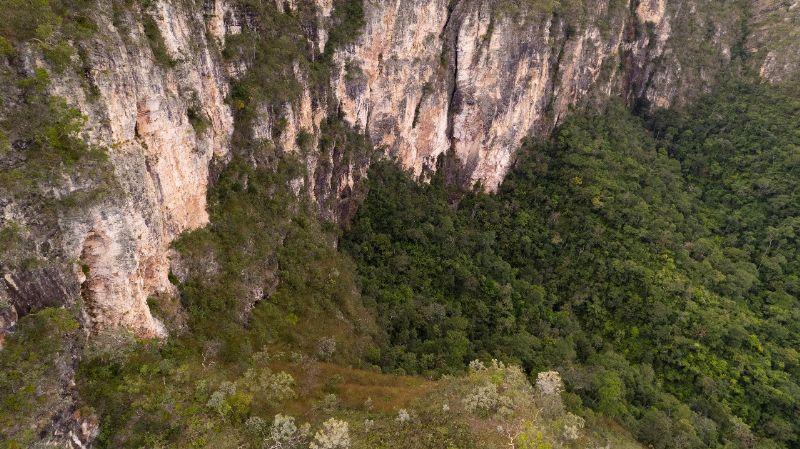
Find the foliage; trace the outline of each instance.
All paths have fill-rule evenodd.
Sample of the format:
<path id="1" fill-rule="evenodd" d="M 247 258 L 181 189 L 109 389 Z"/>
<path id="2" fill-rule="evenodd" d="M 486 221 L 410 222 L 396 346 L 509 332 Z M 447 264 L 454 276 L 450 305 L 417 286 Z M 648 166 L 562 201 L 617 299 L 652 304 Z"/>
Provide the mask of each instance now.
<path id="1" fill-rule="evenodd" d="M 154 15 L 159 13 L 155 9 L 155 4 L 151 1 L 144 1 L 141 21 L 144 33 L 147 39 L 150 48 L 156 61 L 163 66 L 167 67 L 171 67 L 175 65 L 176 61 L 174 61 L 167 48 L 164 39 Z"/>
<path id="2" fill-rule="evenodd" d="M 340 245 L 356 259 L 365 298 L 376 303 L 378 320 L 391 342 L 381 353 L 381 366 L 390 371 L 431 374 L 460 372 L 469 359 L 489 356 L 518 362 L 530 373 L 558 366 L 570 391 L 564 403 L 621 421 L 645 442 L 666 447 L 718 447 L 747 444 L 740 417 L 764 445 L 792 446 L 800 435 L 797 425 L 798 383 L 797 248 L 795 237 L 800 209 L 796 172 L 799 112 L 796 89 L 730 83 L 686 113 L 659 114 L 650 121 L 654 135 L 620 106 L 612 105 L 601 115 L 579 114 L 567 121 L 548 142 L 527 142 L 520 159 L 496 195 L 456 191 L 440 176 L 421 186 L 390 163 L 375 164 L 369 176 L 369 196 Z"/>
<path id="3" fill-rule="evenodd" d="M 70 172 L 79 167 L 101 180 L 105 178 L 103 174 L 107 169 L 104 150 L 87 145 L 79 135 L 85 120 L 77 109 L 66 104 L 63 98 L 46 94 L 46 89 L 50 81 L 48 73 L 43 69 L 37 69 L 31 76 L 16 80 L 15 86 L 4 93 L 2 101 L 15 105 L 0 121 L 0 158 L 7 159 L 10 166 L 0 173 L 0 188 L 12 196 L 37 190 L 44 183 L 57 181 L 57 176 L 65 171 Z"/>
<path id="4" fill-rule="evenodd" d="M 323 427 L 315 433 L 313 440 L 308 447 L 311 449 L 350 449 L 350 444 L 349 427 L 347 422 L 341 421 L 334 418 L 331 418 L 323 423 Z"/>
<path id="5" fill-rule="evenodd" d="M 41 412 L 58 408 L 63 400 L 61 396 L 62 382 L 68 381 L 61 376 L 69 376 L 65 371 L 70 363 L 71 357 L 70 350 L 77 333 L 78 325 L 67 310 L 51 308 L 27 315 L 19 321 L 16 332 L 7 338 L 0 355 L 0 441 L 4 441 L 8 447 L 26 447 L 35 441 L 39 434 L 49 423 L 49 416 Z"/>
<path id="6" fill-rule="evenodd" d="M 329 383 L 318 379 L 319 368 L 310 369 L 317 361 L 301 354 L 316 354 L 321 341 L 325 356 L 340 363 L 359 363 L 373 352 L 371 317 L 360 302 L 352 264 L 333 250 L 334 238 L 309 212 L 309 205 L 296 197 L 290 182 L 303 176 L 300 165 L 287 156 L 273 169 L 257 169 L 238 159 L 230 162 L 209 194 L 210 226 L 187 234 L 174 243 L 187 276 L 174 276 L 186 316 L 186 332 L 172 335 L 167 343 L 143 342 L 131 347 L 89 351 L 81 365 L 78 378 L 81 395 L 101 418 L 98 447 L 137 447 L 158 444 L 226 446 L 266 437 L 244 437 L 243 429 L 250 417 L 286 413 L 287 404 L 312 404 L 311 397 L 298 398 L 300 387 L 316 394 Z M 268 354 L 262 351 L 266 346 L 276 350 Z M 292 349 L 292 353 L 284 353 L 280 348 Z"/>
<path id="7" fill-rule="evenodd" d="M 355 40 L 366 23 L 363 8 L 363 0 L 336 0 L 334 4 L 331 30 L 325 48 L 325 55 L 330 57 L 333 51 L 346 45 Z"/>
<path id="8" fill-rule="evenodd" d="M 81 136 L 85 120 L 78 109 L 67 104 L 64 98 L 49 94 L 51 71 L 60 72 L 72 66 L 73 55 L 72 42 L 88 37 L 94 32 L 95 26 L 88 14 L 88 10 L 94 3 L 88 0 L 40 0 L 32 1 L 4 0 L 0 3 L 5 18 L 0 25 L 0 84 L 4 85 L 0 97 L 3 113 L 0 119 L 0 195 L 34 207 L 42 218 L 41 223 L 52 223 L 57 212 L 96 201 L 109 191 L 113 184 L 111 168 L 104 150 L 87 144 Z M 48 63 L 45 67 L 25 67 L 20 55 L 29 49 L 41 51 Z"/>
<path id="9" fill-rule="evenodd" d="M 207 228 L 185 235 L 174 244 L 193 274 L 180 285 L 182 303 L 187 313 L 192 335 L 200 341 L 209 337 L 222 343 L 220 354 L 231 362 L 267 342 L 276 340 L 294 344 L 296 348 L 314 354 L 323 340 L 325 357 L 354 360 L 358 352 L 366 350 L 365 332 L 370 332 L 369 326 L 358 329 L 346 327 L 348 320 L 368 321 L 368 314 L 361 304 L 354 282 L 351 265 L 331 247 L 332 238 L 309 213 L 309 206 L 296 197 L 289 182 L 303 176 L 300 166 L 288 157 L 284 157 L 275 172 L 267 169 L 253 169 L 242 161 L 231 161 L 218 183 L 209 193 L 212 224 Z M 330 342 L 348 342 L 344 350 L 331 351 Z M 249 336 L 243 340 L 241 326 L 246 318 L 249 323 Z M 315 321 L 317 332 L 298 332 Z M 335 318 L 334 310 L 344 314 L 344 322 Z M 246 311 L 255 305 L 251 319 Z M 326 328 L 333 329 L 334 333 L 324 334 Z M 265 230 L 254 235 L 253 229 Z"/>
<path id="10" fill-rule="evenodd" d="M 350 43 L 356 38 L 365 24 L 362 0 L 334 0 L 331 18 L 321 19 L 313 2 L 296 2 L 293 9 L 276 2 L 245 0 L 240 3 L 252 23 L 241 33 L 227 37 L 223 54 L 226 59 L 247 68 L 246 72 L 234 82 L 228 100 L 237 116 L 237 131 L 234 137 L 239 148 L 254 150 L 260 143 L 251 138 L 252 124 L 256 117 L 263 117 L 265 112 L 276 122 L 270 125 L 275 138 L 280 134 L 285 123 L 286 104 L 296 103 L 304 89 L 321 98 L 324 103 L 329 92 L 330 75 L 333 51 Z M 328 39 L 322 54 L 315 44 L 318 38 L 315 31 L 320 27 L 328 29 Z M 303 130 L 297 138 L 301 148 L 306 148 L 309 136 Z"/>
<path id="11" fill-rule="evenodd" d="M 0 6 L 4 19 L 0 25 L 0 55 L 14 55 L 14 47 L 23 43 L 28 43 L 40 49 L 49 63 L 58 71 L 62 71 L 70 65 L 74 51 L 69 41 L 88 37 L 96 31 L 96 26 L 91 18 L 91 7 L 95 5 L 95 0 L 0 0 Z"/>
<path id="12" fill-rule="evenodd" d="M 302 91 L 301 80 L 298 79 L 295 67 L 307 74 L 313 65 L 314 51 L 304 32 L 315 27 L 316 15 L 313 5 L 301 1 L 295 14 L 281 13 L 276 2 L 265 2 L 248 0 L 242 2 L 242 6 L 254 20 L 253 24 L 241 33 L 227 38 L 223 54 L 227 60 L 244 64 L 248 69 L 232 86 L 229 101 L 237 115 L 237 128 L 250 131 L 252 122 L 260 108 L 268 108 L 276 116 L 285 103 L 295 101 Z M 247 139 L 243 138 L 237 144 L 244 147 L 248 145 Z"/>

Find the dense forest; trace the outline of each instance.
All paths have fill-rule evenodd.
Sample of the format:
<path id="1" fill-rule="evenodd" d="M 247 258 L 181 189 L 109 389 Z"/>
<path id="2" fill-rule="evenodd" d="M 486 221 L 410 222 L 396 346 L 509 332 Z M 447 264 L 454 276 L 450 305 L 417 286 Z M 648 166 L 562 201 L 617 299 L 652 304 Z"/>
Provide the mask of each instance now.
<path id="1" fill-rule="evenodd" d="M 527 141 L 517 164 L 496 195 L 450 188 L 442 176 L 420 185 L 391 163 L 378 164 L 369 175 L 369 195 L 341 244 L 357 262 L 365 299 L 375 305 L 379 322 L 388 334 L 389 345 L 382 350 L 380 363 L 385 370 L 434 376 L 461 371 L 470 359 L 495 357 L 518 363 L 531 372 L 557 367 L 567 381 L 572 408 L 617 418 L 643 442 L 658 448 L 723 447 L 796 447 L 800 442 L 800 326 L 798 302 L 800 262 L 797 235 L 800 230 L 800 96 L 796 86 L 774 88 L 750 83 L 730 82 L 686 112 L 660 112 L 643 120 L 615 103 L 599 114 L 581 114 L 569 119 L 548 141 Z"/>

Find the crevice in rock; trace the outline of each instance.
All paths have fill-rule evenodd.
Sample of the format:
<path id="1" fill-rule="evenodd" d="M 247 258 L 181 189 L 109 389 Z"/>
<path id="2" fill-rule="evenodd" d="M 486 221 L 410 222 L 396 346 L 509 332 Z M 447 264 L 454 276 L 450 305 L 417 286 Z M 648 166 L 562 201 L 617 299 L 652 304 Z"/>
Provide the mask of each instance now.
<path id="1" fill-rule="evenodd" d="M 99 232 L 92 230 L 87 235 L 83 244 L 79 260 L 82 272 L 85 277 L 80 286 L 80 294 L 84 304 L 82 308 L 87 321 L 84 325 L 89 331 L 95 331 L 99 320 L 99 308 L 97 302 L 97 292 L 101 287 L 102 281 L 97 274 L 97 269 L 101 261 L 101 257 L 110 243 L 108 239 L 103 237 Z"/>
<path id="2" fill-rule="evenodd" d="M 449 63 L 446 69 L 450 71 L 449 79 L 451 84 L 449 87 L 447 107 L 447 123 L 446 134 L 447 138 L 450 143 L 450 150 L 454 152 L 454 116 L 457 112 L 458 94 L 458 44 L 459 40 L 458 35 L 458 30 L 449 29 L 453 14 L 454 2 L 451 1 L 451 6 L 448 6 L 448 14 L 443 32 L 444 36 L 442 37 L 443 59 Z M 448 54 L 452 52 L 452 59 Z M 449 38 L 447 34 L 453 35 Z"/>
<path id="3" fill-rule="evenodd" d="M 552 41 L 550 49 L 550 73 L 547 78 L 548 86 L 546 90 L 549 98 L 543 112 L 545 116 L 550 117 L 555 125 L 554 109 L 560 74 L 560 68 L 566 46 L 569 40 L 569 36 L 565 33 L 562 34 L 564 26 L 558 15 L 554 14 L 551 19 L 549 30 L 549 36 Z"/>

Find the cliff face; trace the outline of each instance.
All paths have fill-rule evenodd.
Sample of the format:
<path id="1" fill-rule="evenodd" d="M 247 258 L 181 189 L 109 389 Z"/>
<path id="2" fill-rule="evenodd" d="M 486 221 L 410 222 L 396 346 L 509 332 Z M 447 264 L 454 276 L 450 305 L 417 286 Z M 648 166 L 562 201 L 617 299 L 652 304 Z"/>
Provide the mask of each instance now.
<path id="1" fill-rule="evenodd" d="M 328 219 L 337 218 L 337 203 L 350 196 L 370 161 L 343 159 L 337 147 L 324 148 L 319 141 L 326 118 L 337 115 L 366 135 L 376 146 L 424 178 L 434 170 L 437 157 L 451 151 L 462 164 L 461 182 L 495 190 L 513 162 L 515 151 L 525 136 L 548 134 L 573 107 L 600 104 L 615 95 L 644 108 L 680 105 L 711 86 L 740 51 L 770 81 L 788 79 L 797 68 L 796 46 L 797 2 L 733 2 L 722 5 L 696 0 L 564 2 L 556 10 L 497 0 L 365 0 L 362 35 L 333 54 L 330 85 L 320 92 L 300 64 L 295 64 L 294 77 L 303 88 L 296 101 L 260 110 L 252 126 L 251 138 L 268 141 L 283 151 L 301 155 L 309 175 L 297 181 L 297 192 L 304 188 Z M 232 82 L 248 72 L 247 62 L 222 58 L 228 39 L 253 25 L 248 9 L 230 0 L 207 0 L 203 3 L 159 1 L 146 11 L 132 11 L 107 0 L 97 3 L 97 34 L 82 46 L 85 50 L 83 79 L 73 74 L 55 77 L 51 93 L 65 97 L 87 116 L 86 139 L 107 148 L 117 189 L 112 197 L 77 215 L 61 216 L 56 238 L 36 237 L 54 249 L 66 268 L 45 273 L 4 268 L 3 294 L 16 309 L 3 320 L 47 304 L 70 304 L 82 297 L 87 326 L 94 331 L 124 327 L 146 337 L 164 333 L 146 305 L 148 295 L 170 291 L 168 245 L 178 234 L 207 224 L 206 194 L 213 167 L 228 160 L 234 128 L 233 114 L 225 100 Z M 316 55 L 325 51 L 337 2 L 317 0 L 313 4 L 315 26 L 304 32 Z M 33 219 L 8 200 L 2 203 L 4 221 L 29 222 Z M 301 1 L 276 2 L 277 9 L 299 15 Z M 44 63 L 30 51 L 28 70 Z"/>
<path id="2" fill-rule="evenodd" d="M 112 12 L 110 3 L 100 2 L 98 16 L 116 20 L 98 20 L 98 37 L 86 46 L 86 79 L 91 85 L 91 96 L 76 77 L 67 75 L 55 78 L 51 84 L 53 94 L 65 97 L 87 117 L 86 139 L 107 149 L 117 187 L 113 198 L 85 210 L 80 216 L 62 217 L 59 224 L 62 235 L 58 242 L 62 247 L 57 257 L 74 265 L 72 272 L 50 282 L 56 285 L 34 291 L 26 290 L 22 276 L 15 273 L 6 274 L 6 289 L 12 304 L 37 303 L 36 295 L 63 289 L 64 303 L 70 303 L 81 295 L 88 327 L 94 331 L 124 327 L 144 336 L 160 335 L 163 331 L 151 315 L 146 303 L 147 297 L 154 292 L 169 290 L 167 252 L 169 243 L 182 232 L 207 224 L 206 198 L 211 158 L 224 159 L 229 150 L 229 139 L 233 129 L 232 115 L 224 100 L 228 88 L 227 76 L 205 38 L 202 11 L 195 11 L 167 2 L 159 2 L 150 14 L 160 30 L 170 61 L 158 61 L 151 50 L 140 18 L 131 11 Z M 190 115 L 203 121 L 203 128 L 191 124 Z M 62 194 L 67 195 L 73 186 L 66 186 Z"/>
<path id="3" fill-rule="evenodd" d="M 751 16 L 749 21 L 750 35 L 746 43 L 746 49 L 756 63 L 760 74 L 764 78 L 773 82 L 787 81 L 793 79 L 800 69 L 800 1 L 796 0 L 785 1 L 769 0 L 753 0 Z"/>
<path id="4" fill-rule="evenodd" d="M 636 3 L 612 1 L 585 2 L 585 6 L 554 14 L 550 11 L 505 9 L 502 2 L 478 1 L 450 2 L 443 0 L 420 0 L 408 1 L 365 2 L 367 24 L 361 38 L 352 46 L 337 54 L 338 72 L 333 81 L 341 110 L 349 122 L 368 133 L 374 143 L 397 157 L 418 175 L 432 168 L 437 156 L 451 149 L 465 166 L 465 183 L 481 182 L 488 190 L 496 189 L 513 160 L 514 152 L 524 136 L 546 134 L 577 104 L 601 101 L 611 96 L 623 96 L 631 101 L 644 100 L 659 108 L 684 101 L 710 85 L 716 70 L 726 67 L 739 32 L 740 10 L 724 11 L 688 0 L 647 0 Z M 695 50 L 716 63 L 706 67 L 685 58 Z"/>
<path id="5" fill-rule="evenodd" d="M 87 206 L 44 219 L 39 207 L 0 194 L 0 243 L 5 229 L 19 228 L 16 238 L 35 264 L 16 264 L 0 259 L 0 341 L 20 316 L 50 305 L 79 306 L 85 329 L 91 333 L 125 330 L 147 337 L 166 335 L 163 327 L 151 314 L 146 299 L 156 293 L 175 293 L 169 281 L 171 242 L 181 233 L 207 225 L 206 194 L 215 174 L 233 156 L 236 129 L 252 140 L 267 143 L 279 153 L 293 153 L 306 164 L 306 176 L 290 181 L 295 193 L 308 195 L 323 217 L 333 221 L 352 213 L 352 201 L 370 162 L 368 155 L 349 155 L 346 138 L 326 136 L 327 119 L 339 118 L 363 134 L 382 152 L 396 159 L 424 180 L 435 170 L 438 157 L 450 152 L 462 166 L 449 176 L 464 184 L 495 190 L 512 164 L 523 137 L 547 135 L 573 108 L 597 106 L 616 96 L 639 108 L 680 106 L 710 88 L 719 74 L 749 66 L 771 83 L 793 79 L 800 69 L 800 3 L 794 1 L 609 0 L 548 2 L 499 0 L 364 0 L 364 28 L 358 37 L 333 52 L 325 46 L 333 37 L 339 0 L 275 1 L 274 9 L 288 15 L 310 14 L 302 32 L 312 59 L 329 57 L 329 79 L 320 79 L 299 61 L 290 61 L 292 78 L 300 88 L 293 101 L 257 106 L 244 134 L 229 105 L 232 85 L 251 70 L 248 59 L 222 56 L 235 36 L 249 30 L 258 36 L 251 6 L 233 0 L 155 1 L 144 10 L 116 0 L 98 0 L 92 15 L 97 28 L 92 38 L 69 44 L 80 49 L 81 71 L 53 72 L 50 93 L 64 98 L 87 118 L 82 137 L 107 150 L 112 192 Z M 82 193 L 100 182 L 77 174 L 39 188 L 56 200 Z M 68 418 L 53 418 L 53 438 L 80 445 L 93 434 Z M 19 51 L 26 76 L 49 64 L 32 44 Z M 66 400 L 52 416 L 69 416 L 75 407 Z M 0 171 L 20 163 L 0 153 Z M 65 392 L 72 376 L 71 367 L 62 375 Z M 266 163 L 252 156 L 253 165 Z"/>
<path id="6" fill-rule="evenodd" d="M 91 77 L 99 93 L 99 99 L 90 105 L 78 99 L 91 124 L 96 124 L 90 136 L 109 146 L 116 177 L 125 193 L 121 204 L 92 211 L 87 220 L 67 227 L 70 237 L 65 240 L 89 272 L 83 286 L 90 321 L 95 328 L 126 327 L 145 334 L 158 334 L 160 330 L 147 309 L 146 300 L 149 294 L 170 289 L 166 253 L 170 242 L 182 232 L 207 224 L 206 195 L 211 157 L 224 158 L 229 151 L 228 144 L 233 128 L 232 114 L 224 101 L 227 90 L 227 78 L 201 32 L 203 20 L 199 13 L 185 10 L 166 2 L 159 2 L 153 15 L 175 67 L 164 67 L 154 60 L 147 47 L 143 30 L 132 28 L 126 42 L 111 23 L 101 24 L 103 39 L 90 55 Z M 190 122 L 190 113 L 209 123 L 201 129 Z"/>

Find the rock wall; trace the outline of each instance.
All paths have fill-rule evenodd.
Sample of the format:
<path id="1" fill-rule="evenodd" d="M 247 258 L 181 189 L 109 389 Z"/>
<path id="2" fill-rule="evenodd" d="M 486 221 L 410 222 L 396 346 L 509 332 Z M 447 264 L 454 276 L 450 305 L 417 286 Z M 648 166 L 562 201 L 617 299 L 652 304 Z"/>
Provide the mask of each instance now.
<path id="1" fill-rule="evenodd" d="M 724 67 L 736 38 L 735 17 L 725 17 L 709 5 L 702 7 L 690 0 L 645 0 L 638 2 L 601 1 L 584 3 L 585 7 L 569 17 L 534 10 L 508 11 L 499 1 L 391 0 L 365 3 L 367 23 L 362 37 L 353 45 L 337 53 L 338 70 L 333 80 L 339 107 L 348 122 L 367 133 L 373 141 L 419 175 L 433 169 L 437 156 L 452 150 L 465 167 L 465 184 L 480 182 L 489 190 L 496 189 L 510 166 L 522 139 L 529 135 L 545 135 L 576 105 L 619 95 L 629 101 L 647 101 L 655 107 L 666 107 L 686 100 L 712 83 L 712 72 Z M 682 57 L 697 46 L 722 61 L 714 66 L 686 69 Z M 675 20 L 697 23 L 684 25 L 675 36 L 672 24 Z M 712 28 L 716 31 L 709 39 L 696 35 Z M 696 75 L 696 70 L 709 72 Z"/>
<path id="2" fill-rule="evenodd" d="M 716 76 L 741 61 L 772 82 L 792 80 L 800 70 L 800 2 L 788 1 L 713 2 L 709 0 L 605 0 L 561 3 L 582 4 L 577 9 L 559 12 L 520 8 L 511 0 L 364 0 L 365 24 L 360 38 L 333 53 L 330 86 L 316 86 L 298 63 L 292 73 L 303 89 L 295 101 L 260 109 L 250 131 L 251 138 L 269 141 L 282 152 L 296 153 L 306 164 L 307 176 L 290 182 L 296 193 L 305 192 L 324 218 L 335 221 L 351 214 L 354 196 L 369 166 L 369 157 L 350 158 L 339 143 L 323 143 L 325 120 L 336 115 L 369 138 L 378 149 L 401 162 L 423 180 L 432 173 L 441 154 L 452 153 L 462 166 L 451 175 L 464 184 L 495 190 L 512 164 L 523 137 L 546 135 L 575 108 L 601 105 L 613 96 L 641 108 L 679 106 L 713 86 Z M 64 97 L 87 117 L 85 139 L 108 150 L 115 191 L 89 208 L 60 215 L 54 230 L 24 204 L 0 197 L 0 228 L 11 222 L 22 224 L 24 248 L 46 261 L 29 269 L 10 269 L 0 260 L 0 349 L 4 333 L 20 316 L 50 305 L 79 305 L 90 333 L 124 330 L 146 337 L 165 335 L 164 327 L 151 315 L 146 298 L 157 293 L 175 293 L 168 279 L 171 242 L 182 233 L 207 225 L 206 194 L 216 168 L 231 158 L 234 116 L 225 100 L 233 83 L 249 70 L 245 61 L 224 60 L 221 53 L 232 36 L 252 27 L 253 19 L 237 0 L 156 1 L 146 10 L 113 0 L 97 0 L 95 36 L 81 43 L 83 72 L 54 75 L 50 93 Z M 54 412 L 53 443 L 84 448 L 97 429 L 72 417 L 74 397 Z M 315 8 L 316 26 L 306 31 L 313 57 L 322 57 L 335 19 L 336 0 L 305 0 Z M 52 195 L 59 199 L 92 187 L 68 180 Z M 25 55 L 27 72 L 47 64 L 32 48 Z M 278 1 L 274 5 L 285 13 L 297 13 L 304 0 Z"/>
<path id="3" fill-rule="evenodd" d="M 80 261 L 89 268 L 84 288 L 92 325 L 102 328 L 123 326 L 148 335 L 161 332 L 146 306 L 146 298 L 154 292 L 169 290 L 167 252 L 169 243 L 182 232 L 207 224 L 206 196 L 211 158 L 224 159 L 229 151 L 229 140 L 233 130 L 232 114 L 224 101 L 228 87 L 226 72 L 220 67 L 218 54 L 204 38 L 202 13 L 181 8 L 180 3 L 160 1 L 152 12 L 173 65 L 169 68 L 155 59 L 137 20 L 129 16 L 130 33 L 124 37 L 109 23 L 104 24 L 102 45 L 90 54 L 92 79 L 99 92 L 99 99 L 85 109 L 90 123 L 103 124 L 92 132 L 94 138 L 109 146 L 115 172 L 124 192 L 124 203 L 110 210 L 105 207 L 92 212 L 90 220 L 71 228 L 74 233 L 67 242 L 80 245 Z M 191 123 L 190 113 L 205 124 L 202 128 Z"/>
<path id="4" fill-rule="evenodd" d="M 800 72 L 800 0 L 752 0 L 753 6 L 748 25 L 750 30 L 750 36 L 746 43 L 746 50 L 758 66 L 759 75 L 772 82 L 777 82 L 795 80 Z"/>
<path id="5" fill-rule="evenodd" d="M 122 328 L 143 336 L 163 335 L 163 329 L 147 308 L 147 299 L 151 294 L 174 289 L 167 279 L 169 264 L 167 256 L 170 242 L 183 232 L 207 224 L 206 197 L 211 159 L 224 160 L 229 151 L 229 143 L 233 128 L 233 117 L 224 100 L 228 89 L 228 78 L 219 61 L 219 52 L 205 39 L 203 11 L 195 11 L 179 2 L 159 1 L 147 13 L 158 26 L 170 61 L 159 60 L 152 51 L 138 11 L 129 10 L 113 12 L 111 2 L 98 2 L 96 37 L 86 45 L 85 81 L 68 73 L 56 77 L 51 84 L 53 94 L 65 97 L 87 117 L 86 139 L 107 149 L 117 188 L 110 198 L 75 216 L 62 216 L 59 259 L 73 265 L 73 270 L 57 279 L 44 279 L 55 286 L 38 289 L 40 295 L 53 288 L 64 290 L 62 303 L 70 304 L 82 296 L 86 327 L 94 332 Z M 35 301 L 36 292 L 25 293 L 26 286 L 14 281 L 15 274 L 7 274 L 6 289 L 14 304 Z M 62 194 L 67 195 L 74 186 L 67 186 Z M 83 84 L 87 79 L 91 85 L 88 90 Z M 192 124 L 191 117 L 204 125 Z M 116 15 L 115 20 L 101 20 Z"/>
<path id="6" fill-rule="evenodd" d="M 297 100 L 276 108 L 264 108 L 253 125 L 252 137 L 272 141 L 281 151 L 298 153 L 307 164 L 308 176 L 292 185 L 308 193 L 328 220 L 344 215 L 336 211 L 365 175 L 369 160 L 345 160 L 319 148 L 324 120 L 336 114 L 369 137 L 376 147 L 398 160 L 423 179 L 435 169 L 438 156 L 451 151 L 464 167 L 459 174 L 464 185 L 482 184 L 487 190 L 495 190 L 512 164 L 521 140 L 528 135 L 546 135 L 575 107 L 599 105 L 614 95 L 642 108 L 680 105 L 712 86 L 717 73 L 728 69 L 738 50 L 746 52 L 765 78 L 775 81 L 789 79 L 797 67 L 796 42 L 798 3 L 754 0 L 751 5 L 693 0 L 602 0 L 582 3 L 570 12 L 515 7 L 510 0 L 364 0 L 365 25 L 360 38 L 335 52 L 330 85 L 320 93 L 298 63 L 293 74 L 304 88 Z M 63 216 L 60 223 L 59 258 L 72 264 L 68 270 L 4 273 L 3 289 L 17 310 L 4 315 L 4 322 L 39 305 L 73 303 L 82 296 L 88 327 L 94 331 L 123 328 L 148 337 L 164 332 L 146 306 L 147 296 L 174 289 L 167 280 L 169 243 L 181 233 L 207 224 L 206 194 L 213 165 L 228 160 L 235 121 L 225 99 L 232 81 L 247 71 L 246 63 L 221 59 L 227 39 L 252 25 L 247 10 L 234 0 L 205 0 L 201 2 L 156 1 L 146 12 L 132 8 L 114 9 L 112 0 L 99 0 L 96 14 L 98 33 L 85 44 L 84 79 L 66 74 L 53 80 L 53 93 L 65 97 L 88 117 L 86 138 L 108 148 L 118 190 L 111 198 L 77 215 Z M 317 24 L 306 36 L 316 55 L 323 53 L 333 21 L 336 0 L 313 0 Z M 154 52 L 152 39 L 143 23 L 152 19 L 162 39 L 167 58 Z M 25 222 L 24 214 L 4 200 L 3 215 Z M 285 14 L 297 11 L 300 0 L 275 3 Z M 297 141 L 302 132 L 311 139 L 304 150 Z M 43 63 L 31 56 L 30 67 Z M 286 121 L 276 133 L 277 120 Z"/>

